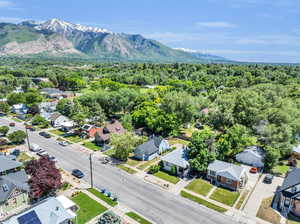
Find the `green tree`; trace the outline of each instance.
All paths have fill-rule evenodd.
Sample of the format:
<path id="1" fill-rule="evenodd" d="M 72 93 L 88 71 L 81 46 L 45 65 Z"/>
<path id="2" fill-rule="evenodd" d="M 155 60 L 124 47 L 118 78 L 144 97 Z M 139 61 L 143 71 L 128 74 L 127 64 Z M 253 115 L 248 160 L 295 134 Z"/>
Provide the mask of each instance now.
<path id="1" fill-rule="evenodd" d="M 47 127 L 49 124 L 49 122 L 43 117 L 39 115 L 35 115 L 32 120 L 31 123 L 34 125 L 40 125 L 44 127 Z"/>
<path id="2" fill-rule="evenodd" d="M 10 108 L 9 109 L 9 105 L 5 102 L 0 102 L 0 112 L 3 113 L 8 113 Z"/>
<path id="3" fill-rule="evenodd" d="M 7 97 L 7 103 L 12 106 L 13 105 L 23 103 L 25 103 L 25 100 L 24 93 L 10 93 Z"/>
<path id="4" fill-rule="evenodd" d="M 206 171 L 207 167 L 208 167 L 209 163 L 215 160 L 216 156 L 213 145 L 215 136 L 214 132 L 213 132 L 210 128 L 206 127 L 202 130 L 193 133 L 190 144 L 189 145 L 189 162 L 191 166 L 191 168 L 198 172 L 202 172 Z"/>
<path id="5" fill-rule="evenodd" d="M 26 137 L 26 133 L 23 131 L 20 130 L 13 132 L 8 135 L 8 138 L 12 143 L 19 144 L 23 143 Z"/>
<path id="6" fill-rule="evenodd" d="M 280 152 L 276 149 L 270 146 L 266 146 L 265 149 L 266 154 L 265 155 L 264 161 L 265 169 L 269 171 L 273 169 L 278 163 L 280 156 Z"/>
<path id="7" fill-rule="evenodd" d="M 0 134 L 4 136 L 6 136 L 6 135 L 8 132 L 9 131 L 9 127 L 7 126 L 1 126 L 0 129 Z"/>
<path id="8" fill-rule="evenodd" d="M 61 99 L 58 103 L 56 109 L 59 112 L 63 115 L 68 117 L 72 116 L 73 112 L 73 109 L 74 105 L 72 100 L 68 99 Z"/>
<path id="9" fill-rule="evenodd" d="M 31 106 L 36 104 L 40 104 L 38 103 L 42 102 L 43 98 L 41 94 L 37 91 L 29 91 L 24 94 L 25 98 L 25 103 L 27 106 Z"/>

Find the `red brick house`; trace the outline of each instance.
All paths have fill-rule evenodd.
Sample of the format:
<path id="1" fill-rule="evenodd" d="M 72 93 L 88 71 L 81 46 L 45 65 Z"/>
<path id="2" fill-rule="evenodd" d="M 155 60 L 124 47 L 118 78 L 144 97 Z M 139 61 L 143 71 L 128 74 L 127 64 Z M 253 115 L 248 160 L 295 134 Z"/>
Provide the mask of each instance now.
<path id="1" fill-rule="evenodd" d="M 242 188 L 246 185 L 248 179 L 246 171 L 246 169 L 240 166 L 234 164 L 221 161 L 217 160 L 213 161 L 215 162 L 210 163 L 207 169 L 207 178 L 214 184 L 218 186 L 220 186 L 233 190 L 238 190 Z"/>

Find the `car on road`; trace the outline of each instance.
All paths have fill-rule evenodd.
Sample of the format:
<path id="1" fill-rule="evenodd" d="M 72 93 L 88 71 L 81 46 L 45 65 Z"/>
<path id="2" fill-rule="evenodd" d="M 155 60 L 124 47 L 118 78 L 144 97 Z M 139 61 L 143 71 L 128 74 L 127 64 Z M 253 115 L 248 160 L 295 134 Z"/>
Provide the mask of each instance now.
<path id="1" fill-rule="evenodd" d="M 35 144 L 30 144 L 30 151 L 37 152 L 41 150 L 39 145 Z"/>
<path id="2" fill-rule="evenodd" d="M 50 161 L 57 162 L 57 161 L 56 157 L 52 156 L 48 156 L 48 158 Z"/>
<path id="3" fill-rule="evenodd" d="M 84 177 L 84 173 L 78 169 L 74 169 L 73 171 L 72 169 L 72 175 L 78 178 L 83 178 Z"/>
<path id="4" fill-rule="evenodd" d="M 51 135 L 49 133 L 42 131 L 43 132 L 39 132 L 39 135 L 44 137 L 47 138 L 51 138 Z"/>
<path id="5" fill-rule="evenodd" d="M 44 156 L 48 156 L 48 153 L 44 150 L 40 150 L 42 151 L 37 152 L 37 155 L 43 157 Z"/>
<path id="6" fill-rule="evenodd" d="M 275 177 L 271 174 L 266 174 L 266 176 L 264 178 L 263 182 L 269 184 L 271 184 L 274 178 Z"/>
<path id="7" fill-rule="evenodd" d="M 0 117 L 2 117 L 6 116 L 6 114 L 1 112 L 0 113 Z"/>
<path id="8" fill-rule="evenodd" d="M 253 167 L 250 169 L 250 173 L 256 174 L 258 171 L 259 170 L 255 167 Z"/>
<path id="9" fill-rule="evenodd" d="M 14 124 L 16 123 L 13 122 L 9 123 L 9 125 L 10 127 L 14 127 L 16 125 Z"/>
<path id="10" fill-rule="evenodd" d="M 65 141 L 59 141 L 58 144 L 62 146 L 66 146 L 69 145 L 69 142 Z"/>

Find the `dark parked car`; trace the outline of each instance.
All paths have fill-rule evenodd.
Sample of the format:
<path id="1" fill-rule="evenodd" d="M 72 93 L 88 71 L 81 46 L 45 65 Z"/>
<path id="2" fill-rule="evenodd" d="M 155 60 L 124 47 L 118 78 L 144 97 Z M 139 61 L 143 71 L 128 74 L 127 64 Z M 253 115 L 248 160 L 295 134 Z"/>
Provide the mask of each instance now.
<path id="1" fill-rule="evenodd" d="M 266 183 L 271 184 L 273 180 L 274 176 L 271 174 L 266 174 L 265 178 L 264 179 L 264 183 Z"/>
<path id="2" fill-rule="evenodd" d="M 13 122 L 9 123 L 9 125 L 10 127 L 14 127 L 16 125 L 14 124 L 16 123 Z"/>
<path id="3" fill-rule="evenodd" d="M 74 169 L 72 172 L 72 175 L 78 178 L 83 178 L 84 176 L 83 172 L 78 169 Z"/>
<path id="4" fill-rule="evenodd" d="M 0 117 L 2 117 L 6 116 L 6 114 L 2 112 L 0 112 Z"/>
<path id="5" fill-rule="evenodd" d="M 49 133 L 42 131 L 44 132 L 40 132 L 39 135 L 44 137 L 47 138 L 51 138 L 51 135 Z"/>

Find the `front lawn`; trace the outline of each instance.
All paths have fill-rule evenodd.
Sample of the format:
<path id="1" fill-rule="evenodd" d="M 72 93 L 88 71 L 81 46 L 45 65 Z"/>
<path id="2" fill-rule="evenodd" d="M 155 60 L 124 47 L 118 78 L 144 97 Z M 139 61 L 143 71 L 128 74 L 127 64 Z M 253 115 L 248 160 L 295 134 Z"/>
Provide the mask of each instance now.
<path id="1" fill-rule="evenodd" d="M 206 196 L 207 196 L 209 192 L 210 192 L 213 187 L 214 186 L 207 181 L 200 179 L 196 179 L 193 181 L 187 186 L 185 188 L 198 194 L 200 194 Z"/>
<path id="2" fill-rule="evenodd" d="M 279 173 L 279 174 L 283 175 L 287 173 L 290 167 L 287 165 L 288 161 L 284 160 L 285 161 L 280 161 L 279 165 L 278 165 L 273 168 L 273 172 L 275 173 Z"/>
<path id="3" fill-rule="evenodd" d="M 62 131 L 61 131 L 58 129 L 52 129 L 54 130 L 49 130 L 49 132 L 53 133 L 53 134 L 61 136 L 62 135 L 66 133 Z"/>
<path id="4" fill-rule="evenodd" d="M 99 191 L 93 188 L 89 188 L 88 191 L 100 199 L 104 201 L 108 204 L 113 207 L 117 205 L 119 203 L 115 201 L 114 201 L 109 197 L 108 197 Z"/>
<path id="5" fill-rule="evenodd" d="M 70 141 L 70 142 L 77 143 L 82 142 L 80 141 L 84 140 L 77 135 L 71 135 L 69 136 L 63 136 L 63 138 L 64 138 Z"/>
<path id="6" fill-rule="evenodd" d="M 142 170 L 144 170 L 148 167 L 155 164 L 156 163 L 158 163 L 160 159 L 158 157 L 152 160 L 148 161 L 147 161 L 138 166 L 137 169 Z"/>
<path id="7" fill-rule="evenodd" d="M 227 205 L 232 207 L 238 198 L 240 194 L 239 192 L 230 191 L 222 188 L 217 188 L 212 194 L 210 197 L 212 199 Z"/>
<path id="8" fill-rule="evenodd" d="M 83 145 L 84 146 L 94 151 L 98 151 L 102 148 L 101 147 L 96 145 L 95 143 L 88 141 L 89 142 L 84 142 Z"/>
<path id="9" fill-rule="evenodd" d="M 137 160 L 136 159 L 131 157 L 130 159 L 129 157 L 126 163 L 130 166 L 136 167 L 137 166 L 141 163 L 143 163 L 141 161 Z"/>
<path id="10" fill-rule="evenodd" d="M 129 212 L 125 214 L 139 223 L 142 224 L 152 224 L 152 223 L 142 217 L 137 214 L 133 212 Z"/>
<path id="11" fill-rule="evenodd" d="M 237 208 L 235 209 L 240 209 L 243 203 L 247 197 L 249 193 L 249 190 L 245 190 L 237 203 L 235 207 Z"/>
<path id="12" fill-rule="evenodd" d="M 273 198 L 274 197 L 270 197 L 263 200 L 257 213 L 257 217 L 258 217 L 264 220 L 274 224 L 280 224 L 281 218 L 281 216 L 275 212 L 271 206 L 271 205 Z"/>
<path id="13" fill-rule="evenodd" d="M 26 162 L 30 161 L 31 160 L 35 158 L 29 156 L 29 155 L 24 152 L 21 152 L 21 153 L 17 158 L 18 161 L 23 163 Z"/>
<path id="14" fill-rule="evenodd" d="M 228 210 L 224 208 L 216 205 L 201 198 L 195 196 L 186 192 L 187 191 L 182 191 L 181 190 L 180 195 L 183 197 L 193 201 L 197 203 L 202 205 L 219 212 L 223 213 L 227 211 Z"/>
<path id="15" fill-rule="evenodd" d="M 84 193 L 81 192 L 76 195 L 77 196 L 72 197 L 72 202 L 73 200 L 75 204 L 76 203 L 79 208 L 78 212 L 77 213 L 77 224 L 84 224 L 86 223 L 95 217 L 106 211 L 107 209 L 96 201 L 92 199 Z"/>
<path id="16" fill-rule="evenodd" d="M 114 149 L 110 149 L 104 152 L 104 154 L 108 156 L 113 156 L 115 154 L 115 150 Z"/>
<path id="17" fill-rule="evenodd" d="M 171 175 L 163 171 L 160 171 L 154 174 L 153 175 L 164 180 L 173 184 L 177 184 L 180 180 L 178 177 L 174 176 Z"/>
<path id="18" fill-rule="evenodd" d="M 117 165 L 117 167 L 125 171 L 130 174 L 134 174 L 138 172 L 137 171 L 128 167 L 127 167 L 123 165 Z"/>

